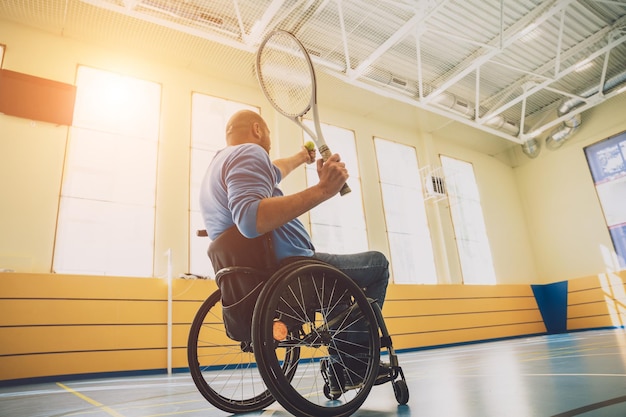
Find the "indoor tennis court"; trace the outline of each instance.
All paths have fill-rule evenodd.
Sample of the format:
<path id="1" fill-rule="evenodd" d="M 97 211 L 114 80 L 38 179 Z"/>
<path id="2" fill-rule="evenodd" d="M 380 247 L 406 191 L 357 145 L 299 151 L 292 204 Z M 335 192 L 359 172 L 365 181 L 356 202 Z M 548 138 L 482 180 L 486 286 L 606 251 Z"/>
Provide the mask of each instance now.
<path id="1" fill-rule="evenodd" d="M 2 0 L 0 10 L 0 415 L 10 417 L 61 416 L 228 416 L 205 398 L 191 372 L 201 366 L 200 377 L 230 387 L 229 372 L 241 358 L 223 354 L 213 367 L 202 363 L 202 345 L 233 346 L 249 357 L 249 369 L 257 370 L 252 347 L 232 338 L 204 337 L 193 324 L 206 301 L 218 289 L 199 197 L 206 168 L 227 143 L 225 131 L 229 118 L 241 110 L 259 113 L 267 123 L 272 162 L 298 154 L 313 136 L 322 137 L 348 170 L 350 193 L 329 199 L 298 216 L 318 253 L 381 252 L 389 262 L 389 282 L 381 312 L 391 337 L 381 333 L 380 342 L 393 343 L 410 397 L 401 405 L 391 382 L 373 386 L 354 416 L 625 416 L 626 404 L 626 0 L 600 0 Z M 292 97 L 295 88 L 313 80 L 315 100 L 303 102 L 311 107 L 289 120 L 262 81 L 289 79 L 293 82 L 277 96 Z M 320 181 L 315 164 L 301 164 L 279 183 L 287 197 L 314 187 Z M 304 362 L 316 370 L 301 383 L 329 390 L 310 381 L 326 363 L 303 347 L 303 355 L 277 357 L 279 364 Z M 312 70 L 287 78 L 288 65 L 297 50 L 309 58 Z M 293 415 L 277 401 L 249 415 Z M 290 35 L 300 50 L 267 41 L 276 32 Z M 271 44 L 280 61 L 261 65 L 260 48 Z M 342 401 L 325 393 L 316 400 L 330 408 Z M 319 305 L 302 315 L 314 322 L 324 310 Z M 322 337 L 308 339 L 306 349 L 329 341 Z M 290 345 L 275 335 L 271 343 Z M 281 320 L 267 313 L 267 322 Z"/>
<path id="2" fill-rule="evenodd" d="M 622 330 L 597 330 L 557 335 L 533 337 L 402 353 L 400 359 L 408 381 L 411 395 L 408 405 L 398 406 L 388 383 L 374 387 L 365 403 L 355 415 L 364 416 L 558 416 L 621 416 L 626 412 L 625 379 L 626 336 Z M 162 416 L 215 416 L 230 415 L 213 407 L 200 396 L 188 374 L 119 377 L 51 382 L 0 388 L 0 410 L 3 415 L 19 417 L 60 416 L 110 416 L 139 417 Z M 275 403 L 266 410 L 248 414 L 284 416 L 291 415 Z"/>

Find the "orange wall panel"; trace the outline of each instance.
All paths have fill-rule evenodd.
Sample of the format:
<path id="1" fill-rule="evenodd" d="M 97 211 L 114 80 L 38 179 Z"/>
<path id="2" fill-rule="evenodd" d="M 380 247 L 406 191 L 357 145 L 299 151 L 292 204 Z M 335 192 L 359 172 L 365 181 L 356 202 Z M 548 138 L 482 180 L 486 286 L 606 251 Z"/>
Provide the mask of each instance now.
<path id="1" fill-rule="evenodd" d="M 41 376 L 162 369 L 167 367 L 167 285 L 164 279 L 5 273 L 0 281 L 0 380 Z M 383 313 L 397 349 L 428 347 L 545 333 L 546 329 L 530 285 L 483 286 L 438 285 L 418 286 L 390 285 Z M 568 328 L 575 329 L 611 326 L 616 324 L 616 313 L 624 288 L 624 274 L 610 277 L 588 277 L 573 281 L 569 287 L 569 313 Z M 216 289 L 214 281 L 175 279 L 172 283 L 173 302 L 172 355 L 174 368 L 187 368 L 186 346 L 190 325 L 203 300 Z M 612 298 L 606 298 L 607 288 Z"/>
<path id="2" fill-rule="evenodd" d="M 608 327 L 626 327 L 626 271 L 603 273 L 596 276 L 584 277 L 568 281 L 568 311 L 567 330 L 575 330 Z"/>

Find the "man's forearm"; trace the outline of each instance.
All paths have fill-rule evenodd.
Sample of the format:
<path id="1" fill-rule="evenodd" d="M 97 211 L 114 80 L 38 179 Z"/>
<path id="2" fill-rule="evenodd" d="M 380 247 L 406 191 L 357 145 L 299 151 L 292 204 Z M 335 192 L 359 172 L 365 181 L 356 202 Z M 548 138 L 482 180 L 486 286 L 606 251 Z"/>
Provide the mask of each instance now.
<path id="1" fill-rule="evenodd" d="M 299 166 L 309 161 L 307 153 L 301 151 L 292 156 L 278 159 L 273 161 L 273 164 L 277 166 L 280 170 L 283 178 L 289 174 L 295 169 Z"/>
<path id="2" fill-rule="evenodd" d="M 325 162 L 317 160 L 318 183 L 298 193 L 284 196 L 266 198 L 260 201 L 257 210 L 256 228 L 258 233 L 262 234 L 273 230 L 296 218 L 337 194 L 349 176 L 344 163 L 340 161 L 339 155 L 334 154 Z M 303 155 L 309 155 L 306 151 Z"/>
<path id="3" fill-rule="evenodd" d="M 257 214 L 257 232 L 263 234 L 273 230 L 300 216 L 331 197 L 324 189 L 316 185 L 308 188 L 298 193 L 285 196 L 266 198 L 259 203 Z"/>

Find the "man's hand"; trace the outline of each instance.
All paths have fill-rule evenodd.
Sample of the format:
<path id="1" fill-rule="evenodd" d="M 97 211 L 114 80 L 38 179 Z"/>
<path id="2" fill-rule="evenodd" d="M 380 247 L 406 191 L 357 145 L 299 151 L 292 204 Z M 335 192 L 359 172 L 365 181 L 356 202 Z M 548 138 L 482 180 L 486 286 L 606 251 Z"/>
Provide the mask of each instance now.
<path id="1" fill-rule="evenodd" d="M 303 146 L 303 150 L 300 152 L 304 152 L 305 154 L 304 158 L 305 158 L 307 164 L 311 164 L 311 163 L 315 162 L 316 152 L 315 147 L 313 143 L 314 142 L 308 142 Z M 312 143 L 313 146 L 308 145 Z"/>
<path id="2" fill-rule="evenodd" d="M 322 159 L 317 160 L 317 169 L 320 180 L 318 183 L 295 194 L 265 198 L 261 200 L 258 206 L 256 223 L 257 233 L 262 234 L 273 230 L 301 215 L 337 194 L 346 182 L 349 176 L 345 164 L 341 162 L 338 154 L 334 154 L 324 163 Z M 302 151 L 297 153 L 296 156 L 288 159 L 294 160 L 306 150 L 304 146 Z"/>
<path id="3" fill-rule="evenodd" d="M 317 170 L 320 181 L 319 186 L 327 193 L 331 196 L 333 196 L 337 194 L 346 182 L 349 176 L 348 172 L 345 166 L 345 163 L 341 162 L 339 154 L 334 154 L 325 162 L 321 159 L 317 160 Z"/>

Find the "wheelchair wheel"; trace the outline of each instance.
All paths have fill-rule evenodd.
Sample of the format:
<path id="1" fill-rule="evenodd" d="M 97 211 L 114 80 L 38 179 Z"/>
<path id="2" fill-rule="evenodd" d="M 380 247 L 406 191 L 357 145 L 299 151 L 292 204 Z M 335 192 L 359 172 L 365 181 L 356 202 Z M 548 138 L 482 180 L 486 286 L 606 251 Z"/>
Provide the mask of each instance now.
<path id="1" fill-rule="evenodd" d="M 260 295 L 254 311 L 252 336 L 257 364 L 268 389 L 285 409 L 297 416 L 346 416 L 355 412 L 366 399 L 377 377 L 380 358 L 380 342 L 378 325 L 372 308 L 361 289 L 347 276 L 332 266 L 314 261 L 304 261 L 281 269 L 267 283 Z M 296 347 L 300 348 L 300 357 L 297 363 L 292 363 L 294 375 L 290 380 L 285 369 L 285 351 Z"/>
<path id="2" fill-rule="evenodd" d="M 392 382 L 395 397 L 399 405 L 407 405 L 409 398 L 409 391 L 406 382 L 402 379 Z"/>
<path id="3" fill-rule="evenodd" d="M 242 343 L 231 340 L 226 334 L 222 319 L 221 292 L 217 290 L 205 300 L 196 314 L 190 330 L 188 341 L 188 362 L 192 379 L 200 392 L 213 406 L 230 413 L 240 413 L 254 411 L 262 409 L 273 403 L 275 399 L 268 390 L 257 368 L 250 343 Z M 298 352 L 291 349 L 287 354 L 287 364 L 297 360 Z"/>

